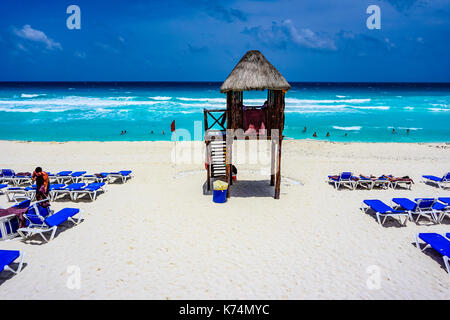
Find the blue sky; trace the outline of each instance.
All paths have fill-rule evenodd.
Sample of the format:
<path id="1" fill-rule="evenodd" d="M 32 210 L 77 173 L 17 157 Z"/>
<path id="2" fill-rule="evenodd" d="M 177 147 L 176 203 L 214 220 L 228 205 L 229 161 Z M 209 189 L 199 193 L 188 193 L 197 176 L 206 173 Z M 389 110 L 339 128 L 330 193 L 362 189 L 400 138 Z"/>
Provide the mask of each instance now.
<path id="1" fill-rule="evenodd" d="M 373 81 L 450 82 L 450 0 L 290 0 L 229 1 L 179 0 L 155 1 L 134 0 L 120 1 L 87 1 L 77 0 L 63 1 L 1 0 L 0 8 L 0 81 L 223 81 L 246 50 L 259 49 L 289 81 Z M 70 30 L 66 27 L 67 7 L 74 4 L 81 8 L 81 30 Z M 368 5 L 378 5 L 381 10 L 381 30 L 369 30 L 366 25 Z"/>

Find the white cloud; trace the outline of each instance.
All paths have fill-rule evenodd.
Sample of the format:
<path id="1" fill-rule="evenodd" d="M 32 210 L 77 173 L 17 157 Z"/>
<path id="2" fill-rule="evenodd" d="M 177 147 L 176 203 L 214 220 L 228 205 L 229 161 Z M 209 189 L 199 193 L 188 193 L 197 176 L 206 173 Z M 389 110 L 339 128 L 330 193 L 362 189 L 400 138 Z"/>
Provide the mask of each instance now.
<path id="1" fill-rule="evenodd" d="M 320 50 L 328 50 L 335 51 L 337 48 L 334 40 L 325 33 L 317 33 L 308 28 L 304 28 L 299 30 L 295 27 L 291 20 L 288 19 L 281 22 L 282 23 L 273 22 L 271 28 L 265 28 L 261 26 L 250 28 L 251 29 L 245 28 L 243 32 L 245 34 L 253 35 L 258 41 L 271 46 L 277 46 L 281 48 L 287 48 L 288 44 L 292 44 L 301 47 Z"/>
<path id="2" fill-rule="evenodd" d="M 18 36 L 24 39 L 26 39 L 35 42 L 45 44 L 47 49 L 52 50 L 58 49 L 62 51 L 62 47 L 60 43 L 56 42 L 50 38 L 43 32 L 39 30 L 34 29 L 29 25 L 24 25 L 21 29 L 13 28 L 13 32 Z"/>

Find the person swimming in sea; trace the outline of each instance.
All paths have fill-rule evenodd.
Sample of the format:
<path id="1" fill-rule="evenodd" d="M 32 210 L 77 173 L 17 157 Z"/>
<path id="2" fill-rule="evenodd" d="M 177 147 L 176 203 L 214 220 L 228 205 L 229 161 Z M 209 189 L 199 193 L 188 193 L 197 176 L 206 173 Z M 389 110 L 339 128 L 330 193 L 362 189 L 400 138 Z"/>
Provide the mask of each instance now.
<path id="1" fill-rule="evenodd" d="M 313 137 L 317 137 L 317 135 L 315 131 L 313 134 Z"/>
<path id="2" fill-rule="evenodd" d="M 331 133 L 327 132 L 326 137 L 330 137 L 330 134 Z"/>
<path id="3" fill-rule="evenodd" d="M 162 132 L 163 135 L 165 135 L 164 129 Z"/>
<path id="4" fill-rule="evenodd" d="M 392 134 L 395 134 L 396 132 L 394 128 L 392 130 Z"/>
<path id="5" fill-rule="evenodd" d="M 305 126 L 302 132 L 305 133 L 306 133 L 307 129 L 307 127 Z"/>
<path id="6" fill-rule="evenodd" d="M 406 129 L 406 134 L 409 135 L 410 131 L 410 129 Z"/>

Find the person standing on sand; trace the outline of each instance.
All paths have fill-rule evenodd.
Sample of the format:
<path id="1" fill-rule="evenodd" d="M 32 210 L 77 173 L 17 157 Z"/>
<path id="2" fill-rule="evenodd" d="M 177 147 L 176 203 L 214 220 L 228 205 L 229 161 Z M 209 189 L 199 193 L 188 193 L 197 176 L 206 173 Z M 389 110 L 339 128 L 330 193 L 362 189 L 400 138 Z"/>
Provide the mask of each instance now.
<path id="1" fill-rule="evenodd" d="M 36 167 L 36 168 L 33 173 L 31 179 L 32 181 L 36 181 L 36 200 L 38 201 L 43 200 L 48 198 L 50 185 L 49 178 L 47 173 L 43 171 L 41 167 Z M 45 202 L 41 203 L 41 207 L 46 207 L 50 205 L 50 203 L 48 202 Z"/>

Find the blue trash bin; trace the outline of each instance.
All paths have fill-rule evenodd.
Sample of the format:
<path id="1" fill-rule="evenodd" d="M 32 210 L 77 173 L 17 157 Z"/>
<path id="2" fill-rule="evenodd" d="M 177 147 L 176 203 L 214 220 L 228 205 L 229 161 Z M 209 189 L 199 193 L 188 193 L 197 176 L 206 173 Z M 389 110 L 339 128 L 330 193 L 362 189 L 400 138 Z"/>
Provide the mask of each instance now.
<path id="1" fill-rule="evenodd" d="M 222 203 L 226 202 L 226 200 L 227 190 L 213 190 L 213 202 L 218 203 Z"/>

